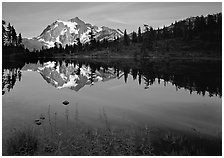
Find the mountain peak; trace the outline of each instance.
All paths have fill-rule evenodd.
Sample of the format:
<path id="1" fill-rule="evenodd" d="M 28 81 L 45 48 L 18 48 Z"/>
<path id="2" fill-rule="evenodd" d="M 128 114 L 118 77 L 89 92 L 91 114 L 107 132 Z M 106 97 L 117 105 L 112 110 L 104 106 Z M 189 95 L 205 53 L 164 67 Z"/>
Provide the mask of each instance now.
<path id="1" fill-rule="evenodd" d="M 70 19 L 68 21 L 72 22 L 81 23 L 79 22 L 84 23 L 82 20 L 77 17 Z"/>
<path id="2" fill-rule="evenodd" d="M 123 34 L 116 30 L 105 26 L 104 27 L 100 27 L 87 23 L 86 23 L 77 17 L 76 17 L 69 20 L 65 21 L 58 19 L 54 22 L 46 27 L 43 31 L 35 40 L 39 42 L 42 45 L 49 48 L 54 47 L 55 43 L 55 42 L 60 44 L 63 46 L 70 45 L 74 45 L 74 43 L 77 43 L 77 38 L 79 38 L 81 43 L 85 43 L 90 42 L 90 38 L 89 34 L 92 30 L 95 34 L 95 39 L 99 41 L 101 41 L 104 39 L 110 40 L 114 40 L 114 38 L 121 37 Z M 30 44 L 27 41 L 28 45 Z"/>

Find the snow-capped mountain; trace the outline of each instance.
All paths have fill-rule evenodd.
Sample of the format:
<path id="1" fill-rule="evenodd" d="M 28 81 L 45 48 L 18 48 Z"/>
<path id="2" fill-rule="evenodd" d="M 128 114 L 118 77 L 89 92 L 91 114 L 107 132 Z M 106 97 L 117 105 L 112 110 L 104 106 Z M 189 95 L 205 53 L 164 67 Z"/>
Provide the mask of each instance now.
<path id="1" fill-rule="evenodd" d="M 36 71 L 40 73 L 44 80 L 45 80 L 49 83 L 55 87 L 59 89 L 64 88 L 68 88 L 72 90 L 78 91 L 86 85 L 94 85 L 94 83 L 101 81 L 108 81 L 108 80 L 116 78 L 116 74 L 114 74 L 114 70 L 109 68 L 108 70 L 104 70 L 103 68 L 98 69 L 93 72 L 89 66 L 82 65 L 70 63 L 66 65 L 65 61 L 61 63 L 57 62 L 49 62 L 51 61 L 44 63 L 43 65 L 39 63 L 35 64 L 26 64 L 22 69 L 22 71 Z"/>
<path id="2" fill-rule="evenodd" d="M 36 46 L 38 42 L 42 44 L 43 46 L 47 46 L 48 48 L 53 47 L 54 47 L 55 42 L 64 46 L 67 44 L 70 45 L 74 45 L 72 44 L 77 43 L 77 38 L 79 38 L 82 44 L 90 41 L 90 36 L 89 34 L 92 30 L 95 36 L 95 39 L 100 41 L 104 39 L 113 40 L 118 37 L 120 37 L 124 34 L 119 29 L 115 30 L 105 26 L 99 27 L 85 22 L 81 20 L 77 17 L 74 18 L 67 21 L 57 20 L 51 24 L 47 26 L 39 36 L 33 38 L 32 40 L 35 40 L 35 44 Z M 32 43 L 33 45 L 34 41 L 30 41 L 26 39 L 25 40 L 25 47 L 27 43 L 28 44 Z"/>

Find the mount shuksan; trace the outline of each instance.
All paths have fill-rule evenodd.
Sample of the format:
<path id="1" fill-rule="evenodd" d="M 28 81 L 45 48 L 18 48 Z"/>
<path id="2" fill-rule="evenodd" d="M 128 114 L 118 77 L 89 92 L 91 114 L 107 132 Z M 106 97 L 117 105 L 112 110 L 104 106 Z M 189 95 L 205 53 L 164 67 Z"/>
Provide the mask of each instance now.
<path id="1" fill-rule="evenodd" d="M 81 43 L 86 43 L 90 41 L 90 35 L 91 29 L 95 35 L 95 39 L 101 41 L 104 39 L 110 40 L 114 40 L 115 38 L 123 36 L 123 32 L 121 32 L 118 28 L 117 30 L 109 28 L 104 26 L 100 27 L 87 23 L 81 20 L 77 17 L 76 17 L 67 21 L 57 20 L 51 24 L 46 27 L 40 35 L 31 39 L 23 39 L 23 42 L 25 46 L 29 49 L 41 49 L 42 46 L 47 47 L 47 48 L 54 47 L 55 42 L 62 45 L 63 47 L 67 44 L 68 45 L 72 45 L 77 42 L 77 38 L 79 38 Z"/>

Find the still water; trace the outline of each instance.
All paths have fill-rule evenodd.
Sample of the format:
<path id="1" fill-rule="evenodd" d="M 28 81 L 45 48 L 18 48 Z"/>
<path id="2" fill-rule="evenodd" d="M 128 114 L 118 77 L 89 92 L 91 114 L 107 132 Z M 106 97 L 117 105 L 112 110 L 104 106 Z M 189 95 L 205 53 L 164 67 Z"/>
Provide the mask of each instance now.
<path id="1" fill-rule="evenodd" d="M 67 119 L 70 125 L 74 124 L 77 120 L 86 125 L 94 127 L 100 127 L 104 126 L 103 116 L 106 116 L 112 128 L 122 128 L 126 126 L 146 126 L 168 130 L 175 130 L 190 133 L 197 132 L 212 137 L 221 137 L 222 129 L 222 78 L 221 61 L 176 60 L 146 60 L 142 61 L 122 60 L 98 60 L 83 59 L 81 60 L 42 60 L 17 63 L 14 61 L 3 63 L 2 78 L 2 119 L 3 137 L 6 137 L 10 130 L 14 128 L 23 128 L 31 124 L 42 115 L 47 116 L 49 112 L 52 116 L 57 115 L 57 120 L 58 126 L 64 127 Z M 66 100 L 70 102 L 66 106 L 61 103 Z"/>

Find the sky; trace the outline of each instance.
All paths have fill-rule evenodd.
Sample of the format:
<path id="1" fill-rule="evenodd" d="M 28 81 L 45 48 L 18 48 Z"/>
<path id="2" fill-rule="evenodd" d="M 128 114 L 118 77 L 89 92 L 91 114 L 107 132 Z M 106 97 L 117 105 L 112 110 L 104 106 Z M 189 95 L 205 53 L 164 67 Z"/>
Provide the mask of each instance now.
<path id="1" fill-rule="evenodd" d="M 117 3 L 109 2 L 2 2 L 2 19 L 12 24 L 16 30 L 17 33 L 21 33 L 22 37 L 26 37 L 31 38 L 40 35 L 43 30 L 49 25 L 58 19 L 63 20 L 68 20 L 75 17 L 78 17 L 86 23 L 90 23 L 97 26 L 105 26 L 116 29 L 118 28 L 122 30 L 127 29 L 128 33 L 135 31 L 137 32 L 138 26 L 143 27 L 144 23 L 155 28 L 162 27 L 165 25 L 169 25 L 174 22 L 189 17 L 194 16 L 198 16 L 212 14 L 222 12 L 222 6 L 221 2 L 160 2 L 115 2 Z"/>

